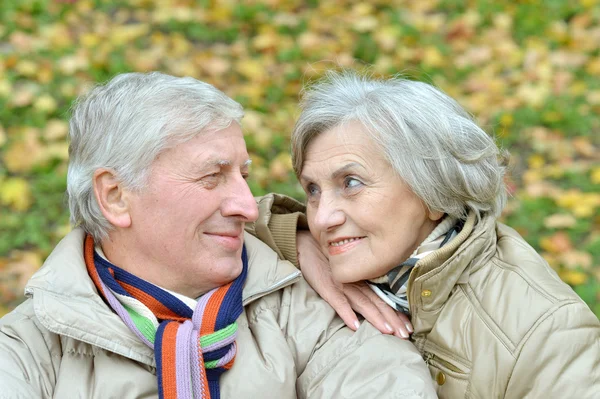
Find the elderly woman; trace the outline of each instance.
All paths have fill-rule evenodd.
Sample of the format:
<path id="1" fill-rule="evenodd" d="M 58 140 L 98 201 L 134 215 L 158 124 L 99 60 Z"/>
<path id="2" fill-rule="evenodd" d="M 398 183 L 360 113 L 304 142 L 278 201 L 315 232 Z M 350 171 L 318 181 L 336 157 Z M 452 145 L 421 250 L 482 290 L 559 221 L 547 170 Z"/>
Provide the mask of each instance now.
<path id="1" fill-rule="evenodd" d="M 410 315 L 413 330 L 412 340 L 426 361 L 440 398 L 477 397 L 485 398 L 600 397 L 600 323 L 585 303 L 550 268 L 544 260 L 512 229 L 496 221 L 506 201 L 503 156 L 493 141 L 454 100 L 428 84 L 395 78 L 380 81 L 350 73 L 332 73 L 304 93 L 300 116 L 292 133 L 292 154 L 294 169 L 307 196 L 306 213 L 311 234 L 328 261 L 328 269 L 314 269 L 313 258 L 298 241 L 300 262 L 305 277 L 324 298 L 333 298 L 331 288 L 342 283 L 350 303 L 360 305 L 378 298 L 391 309 Z M 273 212 L 282 214 L 303 209 L 289 200 L 272 195 Z M 273 237 L 288 233 L 280 220 L 279 227 L 272 226 Z"/>
<path id="2" fill-rule="evenodd" d="M 367 323 L 354 335 L 327 304 L 312 291 L 292 264 L 278 259 L 276 254 L 258 239 L 244 234 L 244 224 L 257 221 L 257 230 L 270 223 L 268 215 L 260 215 L 246 181 L 250 161 L 239 122 L 243 114 L 241 106 L 210 85 L 193 79 L 153 74 L 124 74 L 93 90 L 76 104 L 70 123 L 70 159 L 67 184 L 72 221 L 77 227 L 58 244 L 40 271 L 33 276 L 26 287 L 27 301 L 0 320 L 0 398 L 17 398 L 296 398 L 436 397 L 425 364 L 413 344 L 382 334 Z"/>

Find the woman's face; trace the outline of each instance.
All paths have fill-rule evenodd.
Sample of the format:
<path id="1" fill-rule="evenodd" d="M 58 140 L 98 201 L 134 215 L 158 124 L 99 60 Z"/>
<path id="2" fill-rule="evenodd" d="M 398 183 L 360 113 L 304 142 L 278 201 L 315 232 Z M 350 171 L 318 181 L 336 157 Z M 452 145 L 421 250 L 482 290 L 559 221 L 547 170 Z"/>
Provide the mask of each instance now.
<path id="1" fill-rule="evenodd" d="M 438 212 L 430 213 L 424 204 L 409 188 L 395 172 L 382 153 L 358 122 L 352 122 L 326 131 L 312 140 L 307 147 L 300 181 L 307 195 L 307 213 L 310 230 L 328 257 L 334 278 L 340 282 L 352 282 L 381 276 L 408 258 L 415 249 L 432 231 L 442 215 Z"/>

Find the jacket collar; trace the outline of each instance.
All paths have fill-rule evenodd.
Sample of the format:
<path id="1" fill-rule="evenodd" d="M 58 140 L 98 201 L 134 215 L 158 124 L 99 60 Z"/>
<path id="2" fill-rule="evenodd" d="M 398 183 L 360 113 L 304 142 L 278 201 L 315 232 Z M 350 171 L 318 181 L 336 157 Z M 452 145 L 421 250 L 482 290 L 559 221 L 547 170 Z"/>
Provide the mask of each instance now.
<path id="1" fill-rule="evenodd" d="M 87 272 L 83 256 L 84 231 L 78 228 L 69 233 L 56 247 L 39 271 L 32 276 L 25 289 L 26 296 L 31 297 L 36 317 L 51 332 L 70 337 L 155 367 L 154 351 L 142 343 L 110 308 L 103 302 Z M 292 284 L 300 278 L 300 272 L 287 261 L 281 261 L 271 249 L 253 236 L 245 234 L 245 242 L 249 258 L 249 267 L 247 279 L 242 293 L 244 306 L 263 296 Z"/>
<path id="2" fill-rule="evenodd" d="M 485 216 L 478 221 L 475 212 L 470 212 L 462 229 L 457 236 L 444 246 L 423 258 L 416 265 L 409 279 L 408 287 L 413 326 L 416 333 L 425 333 L 431 330 L 437 319 L 439 313 L 453 291 L 456 285 L 467 283 L 470 274 L 487 262 L 494 254 L 496 238 L 495 225 L 496 219 L 491 216 Z"/>

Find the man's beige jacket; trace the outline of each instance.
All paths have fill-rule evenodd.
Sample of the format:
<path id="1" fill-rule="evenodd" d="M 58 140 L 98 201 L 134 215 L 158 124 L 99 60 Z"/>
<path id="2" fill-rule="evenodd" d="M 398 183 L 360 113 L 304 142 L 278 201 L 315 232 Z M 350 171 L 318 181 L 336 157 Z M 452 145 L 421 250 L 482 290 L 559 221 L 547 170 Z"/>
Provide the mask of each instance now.
<path id="1" fill-rule="evenodd" d="M 279 260 L 275 252 L 252 236 L 245 235 L 249 259 L 249 272 L 243 293 L 244 311 L 238 320 L 238 354 L 233 368 L 221 377 L 221 398 L 423 398 L 436 397 L 425 363 L 413 344 L 383 335 L 365 322 L 356 334 L 346 328 L 330 307 L 314 293 L 291 263 Z M 20 306 L 0 320 L 0 398 L 55 398 L 66 399 L 83 398 L 157 398 L 157 383 L 153 350 L 145 346 L 101 299 L 87 273 L 83 258 L 83 231 L 76 229 L 60 242 L 43 266 L 31 279 L 26 288 L 28 299 Z"/>
<path id="2" fill-rule="evenodd" d="M 559 398 L 600 399 L 600 322 L 590 309 L 517 232 L 491 217 L 485 217 L 476 224 L 475 215 L 470 215 L 460 233 L 446 245 L 419 261 L 409 277 L 408 290 L 412 322 L 415 330 L 412 339 L 427 363 L 440 398 L 520 398 L 548 399 Z M 304 206 L 289 197 L 272 194 L 258 199 L 262 217 L 253 227 L 254 232 L 284 257 L 296 263 L 295 234 L 296 225 L 305 226 Z"/>

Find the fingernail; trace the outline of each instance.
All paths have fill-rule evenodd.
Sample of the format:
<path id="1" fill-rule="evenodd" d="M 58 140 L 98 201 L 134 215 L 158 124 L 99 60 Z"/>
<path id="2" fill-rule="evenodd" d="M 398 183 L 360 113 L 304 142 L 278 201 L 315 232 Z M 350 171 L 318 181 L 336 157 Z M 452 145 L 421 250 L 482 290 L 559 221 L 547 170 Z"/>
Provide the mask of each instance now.
<path id="1" fill-rule="evenodd" d="M 388 323 L 385 323 L 385 326 L 390 333 L 393 333 L 394 330 L 393 329 Z"/>
<path id="2" fill-rule="evenodd" d="M 411 325 L 409 324 L 404 325 L 406 326 L 407 330 L 411 333 L 415 332 L 414 331 Z"/>
<path id="3" fill-rule="evenodd" d="M 407 338 L 409 337 L 408 333 L 405 331 L 401 329 L 398 329 L 399 332 L 402 337 L 406 339 Z"/>
<path id="4" fill-rule="evenodd" d="M 354 323 L 355 330 L 358 330 L 360 327 L 360 323 L 357 319 Z"/>

